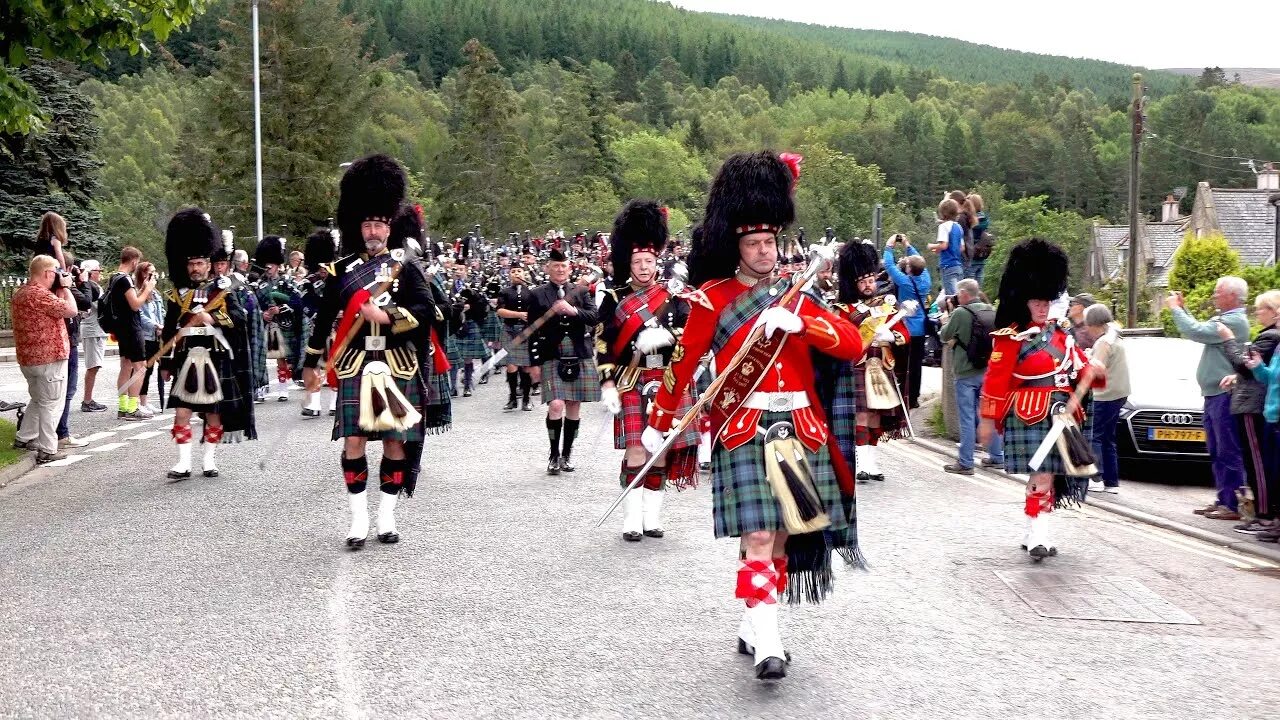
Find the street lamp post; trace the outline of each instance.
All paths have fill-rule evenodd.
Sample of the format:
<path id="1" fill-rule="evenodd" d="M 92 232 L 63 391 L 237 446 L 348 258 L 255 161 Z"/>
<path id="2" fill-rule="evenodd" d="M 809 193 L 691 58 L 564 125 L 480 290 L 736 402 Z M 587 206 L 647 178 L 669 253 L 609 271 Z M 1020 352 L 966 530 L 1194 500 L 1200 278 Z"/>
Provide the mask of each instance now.
<path id="1" fill-rule="evenodd" d="M 262 165 L 261 132 L 261 110 L 260 87 L 258 10 L 259 0 L 252 0 L 252 31 L 253 65 L 254 134 L 256 197 L 256 220 L 257 240 L 261 241 L 264 236 L 263 206 Z"/>

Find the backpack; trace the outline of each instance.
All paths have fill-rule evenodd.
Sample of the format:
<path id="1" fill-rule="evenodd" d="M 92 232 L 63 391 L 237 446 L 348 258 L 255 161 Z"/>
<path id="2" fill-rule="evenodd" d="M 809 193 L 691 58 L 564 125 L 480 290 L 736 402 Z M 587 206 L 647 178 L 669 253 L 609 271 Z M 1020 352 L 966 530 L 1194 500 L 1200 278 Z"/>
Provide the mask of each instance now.
<path id="1" fill-rule="evenodd" d="M 970 342 L 965 343 L 960 342 L 958 337 L 956 342 L 962 346 L 972 366 L 976 369 L 986 368 L 992 352 L 992 342 L 990 333 L 994 330 L 995 310 L 980 310 L 976 311 L 966 306 L 962 306 L 956 310 L 966 310 L 972 317 Z"/>
<path id="2" fill-rule="evenodd" d="M 102 331 L 111 334 L 116 334 L 116 313 L 111 301 L 111 294 L 114 287 L 119 278 L 124 277 L 121 273 L 112 277 L 102 295 L 97 302 L 96 312 L 98 324 Z"/>

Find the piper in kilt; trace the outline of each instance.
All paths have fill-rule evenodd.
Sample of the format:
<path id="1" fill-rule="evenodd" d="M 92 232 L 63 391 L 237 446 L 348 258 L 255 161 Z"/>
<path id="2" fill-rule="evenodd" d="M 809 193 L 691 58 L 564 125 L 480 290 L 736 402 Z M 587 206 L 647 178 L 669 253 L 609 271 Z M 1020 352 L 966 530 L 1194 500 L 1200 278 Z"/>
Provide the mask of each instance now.
<path id="1" fill-rule="evenodd" d="M 1072 394 L 1090 363 L 1068 329 L 1048 319 L 1051 303 L 1065 292 L 1069 265 L 1065 252 L 1047 241 L 1033 238 L 1013 246 L 1000 284 L 991 354 L 983 384 L 980 403 L 980 440 L 986 445 L 995 431 L 1003 433 L 1007 471 L 1030 474 L 1024 508 L 1028 530 L 1022 545 L 1036 562 L 1058 553 L 1049 533 L 1049 516 L 1054 508 L 1082 501 L 1088 480 L 1075 480 L 1070 476 L 1085 474 L 1061 454 L 1062 444 L 1050 451 L 1037 470 L 1030 467 L 1031 460 L 1054 426 L 1053 416 L 1062 411 L 1079 422 L 1085 418 Z M 1101 386 L 1102 368 L 1094 367 L 1095 386 Z"/>
<path id="2" fill-rule="evenodd" d="M 450 295 L 455 306 L 454 314 L 462 320 L 456 327 L 454 333 L 457 339 L 459 356 L 463 378 L 463 397 L 469 397 L 473 394 L 475 361 L 485 361 L 490 355 L 482 332 L 488 313 L 488 302 L 484 295 L 468 283 L 468 267 L 463 263 L 459 263 L 454 266 L 455 277 L 450 283 Z M 454 395 L 457 395 L 456 384 L 457 370 L 455 366 L 452 377 L 454 384 Z"/>
<path id="3" fill-rule="evenodd" d="M 911 309 L 899 307 L 893 293 L 877 294 L 876 283 L 880 260 L 872 244 L 855 240 L 844 244 L 839 252 L 837 312 L 858 327 L 866 354 L 852 365 L 844 364 L 837 369 L 830 418 L 844 457 L 855 460 L 858 482 L 886 479 L 878 466 L 878 446 L 881 440 L 905 437 L 907 431 L 903 404 L 893 371 L 894 363 L 893 347 L 908 345 L 910 338 L 904 323 L 894 321 L 901 311 Z"/>
<path id="4" fill-rule="evenodd" d="M 616 218 L 611 239 L 611 262 L 617 287 L 604 291 L 600 308 L 601 332 L 596 348 L 604 404 L 614 416 L 615 448 L 625 450 L 620 477 L 621 486 L 627 488 L 650 457 L 641 440 L 650 403 L 658 390 L 689 315 L 688 302 L 676 296 L 666 285 L 658 283 L 658 258 L 667 243 L 666 209 L 650 201 L 631 201 Z M 698 429 L 690 425 L 643 478 L 642 485 L 628 492 L 623 501 L 623 539 L 637 543 L 645 536 L 660 538 L 664 535 L 661 520 L 663 494 L 667 481 L 679 488 L 696 486 Z M 680 398 L 680 411 L 687 412 L 694 404 L 688 388 Z"/>
<path id="5" fill-rule="evenodd" d="M 333 264 L 337 251 L 335 232 L 327 228 L 319 228 L 308 237 L 304 250 L 304 261 L 308 274 L 306 280 L 301 283 L 303 307 L 304 313 L 313 319 L 322 305 L 326 280 L 334 273 Z M 301 413 L 304 417 L 319 417 L 322 413 L 324 389 L 316 392 L 306 392 L 306 397 Z M 335 388 L 328 388 L 329 401 L 328 403 L 331 414 L 336 414 L 337 394 Z M 311 334 L 316 334 L 313 326 Z M 331 342 L 331 337 L 325 339 Z"/>
<path id="6" fill-rule="evenodd" d="M 547 315 L 548 319 L 529 339 L 530 362 L 537 367 L 532 381 L 542 383 L 542 398 L 549 404 L 546 420 L 550 449 L 547 473 L 552 475 L 576 470 L 570 460 L 573 444 L 579 428 L 581 403 L 600 401 L 599 377 L 594 357 L 594 334 L 598 319 L 597 309 L 589 290 L 569 283 L 570 266 L 566 255 L 559 250 L 551 250 L 546 266 L 549 281 L 530 292 L 528 316 L 538 318 Z"/>
<path id="7" fill-rule="evenodd" d="M 173 287 L 166 294 L 166 317 L 161 337 L 162 343 L 171 345 L 171 350 L 161 361 L 161 382 L 174 378 L 168 404 L 176 410 L 171 434 L 178 448 L 179 461 L 167 474 L 172 479 L 191 478 L 191 415 L 198 412 L 204 419 L 202 438 L 204 449 L 202 468 L 204 477 L 218 477 L 214 450 L 219 443 L 256 438 L 251 392 L 246 316 L 229 277 L 212 275 L 212 256 L 226 254 L 218 229 L 200 208 L 190 208 L 175 213 L 166 230 L 165 254 Z"/>
<path id="8" fill-rule="evenodd" d="M 332 439 L 344 438 L 341 463 L 352 517 L 346 545 L 354 550 L 363 546 L 368 533 L 366 441 L 381 440 L 384 453 L 379 474 L 381 501 L 378 512 L 377 537 L 381 543 L 398 543 L 394 511 L 407 474 L 405 443 L 422 439 L 420 407 L 423 401 L 423 385 L 419 370 L 418 343 L 424 341 L 428 319 L 435 313 L 426 279 L 417 263 L 405 262 L 404 248 L 389 247 L 403 240 L 391 236 L 390 224 L 403 202 L 406 182 L 404 171 L 393 158 L 378 154 L 354 162 L 342 177 L 337 215 L 344 257 L 335 262 L 307 349 L 304 377 L 308 391 L 319 391 L 321 380 L 317 367 L 326 350 L 326 341 L 340 312 L 343 316 L 327 361 L 331 381 L 338 385 L 339 407 Z"/>
<path id="9" fill-rule="evenodd" d="M 717 537 L 739 537 L 743 553 L 737 575 L 736 596 L 745 600 L 746 610 L 739 632 L 738 652 L 754 655 L 756 678 L 773 679 L 784 677 L 786 658 L 778 626 L 778 595 L 790 589 L 789 600 L 820 601 L 831 588 L 831 550 L 840 550 L 849 562 L 858 560 L 852 478 L 831 460 L 830 435 L 815 384 L 810 352 L 819 352 L 848 362 L 862 356 L 862 343 L 856 328 L 812 298 L 799 293 L 786 308 L 776 305 L 790 289 L 790 279 L 775 280 L 778 235 L 794 218 L 793 184 L 799 173 L 798 157 L 759 152 L 729 157 L 710 189 L 702 235 L 689 257 L 692 280 L 703 283 L 690 296 L 692 310 L 655 400 L 642 439 L 647 450 L 657 452 L 680 414 L 678 409 L 703 355 L 712 350 L 718 372 L 725 380 L 711 401 L 715 446 L 712 457 L 714 531 Z M 759 324 L 765 337 L 751 346 L 747 359 L 732 367 L 730 362 Z"/>
<path id="10" fill-rule="evenodd" d="M 276 362 L 276 379 L 274 390 L 278 402 L 287 402 L 290 382 L 299 378 L 294 371 L 295 346 L 300 347 L 302 319 L 302 297 L 285 267 L 285 237 L 271 235 L 263 238 L 256 248 L 254 262 L 264 272 L 258 284 L 257 295 L 266 328 L 266 358 Z"/>
<path id="11" fill-rule="evenodd" d="M 530 398 L 532 383 L 528 342 L 515 343 L 515 338 L 528 327 L 528 304 L 531 292 L 528 288 L 524 269 L 518 265 L 509 269 L 510 285 L 500 292 L 495 315 L 503 321 L 505 341 L 509 348 L 506 365 L 506 378 L 509 390 L 509 398 L 504 410 L 514 410 L 517 406 L 517 388 L 520 395 L 522 411 L 532 411 L 533 407 Z"/>

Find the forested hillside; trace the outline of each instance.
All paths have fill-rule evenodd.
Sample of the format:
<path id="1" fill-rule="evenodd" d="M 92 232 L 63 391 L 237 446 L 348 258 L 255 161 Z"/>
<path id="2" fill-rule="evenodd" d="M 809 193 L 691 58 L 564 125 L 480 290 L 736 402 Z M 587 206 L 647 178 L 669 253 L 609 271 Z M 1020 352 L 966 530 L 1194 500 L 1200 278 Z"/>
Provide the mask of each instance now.
<path id="1" fill-rule="evenodd" d="M 340 164 L 373 150 L 395 153 L 411 171 L 414 196 L 426 205 L 434 234 L 452 236 L 479 222 L 486 233 L 606 226 L 626 198 L 651 197 L 671 205 L 677 230 L 699 219 L 708 179 L 729 152 L 762 147 L 797 150 L 808 158 L 799 192 L 801 226 L 835 228 L 842 237 L 869 233 L 872 205 L 883 203 L 889 228 L 929 235 L 934 205 L 947 188 L 978 188 L 997 206 L 1006 198 L 1017 223 L 996 229 L 1009 233 L 1051 230 L 1082 254 L 1089 219 L 1123 217 L 1130 133 L 1128 115 L 1089 87 L 1120 66 L 1053 59 L 1027 82 L 1005 82 L 1009 67 L 996 63 L 985 82 L 891 59 L 894 45 L 868 43 L 865 52 L 830 46 L 796 29 L 691 13 L 644 0 L 261 0 L 265 206 L 267 225 L 297 237 L 331 213 Z M 94 103 L 92 116 L 68 115 L 46 135 L 5 141 L 23 152 L 21 194 L 0 195 L 6 247 L 26 242 L 54 187 L 60 208 L 79 206 L 83 233 L 158 249 L 163 222 L 177 205 L 199 202 L 243 237 L 253 224 L 251 58 L 247 3 L 218 0 L 192 28 L 160 45 L 150 60 L 125 59 L 90 80 L 71 66 L 47 67 Z M 1144 166 L 1142 210 L 1154 213 L 1165 192 L 1206 179 L 1216 186 L 1252 185 L 1252 174 L 1229 157 L 1280 159 L 1280 93 L 1241 86 L 1209 72 L 1164 94 L 1153 86 Z M 49 173 L 50 157 L 65 158 L 69 146 L 79 155 L 82 179 Z M 969 50 L 952 42 L 918 37 L 919 43 Z"/>

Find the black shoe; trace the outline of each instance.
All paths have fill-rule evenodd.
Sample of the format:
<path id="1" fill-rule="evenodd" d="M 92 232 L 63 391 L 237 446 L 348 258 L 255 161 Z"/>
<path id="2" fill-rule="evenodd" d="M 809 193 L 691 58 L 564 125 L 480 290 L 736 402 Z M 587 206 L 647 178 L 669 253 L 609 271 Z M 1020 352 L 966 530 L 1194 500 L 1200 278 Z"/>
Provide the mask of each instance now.
<path id="1" fill-rule="evenodd" d="M 547 475 L 559 475 L 560 471 L 560 458 L 552 456 L 549 460 L 547 468 Z"/>
<path id="2" fill-rule="evenodd" d="M 571 473 L 577 469 L 570 463 L 569 455 L 565 455 L 560 458 L 559 465 L 561 471 Z"/>
<path id="3" fill-rule="evenodd" d="M 216 469 L 209 470 L 204 470 L 202 475 L 206 478 L 214 478 L 219 477 L 219 471 Z"/>
<path id="4" fill-rule="evenodd" d="M 974 475 L 974 468 L 961 465 L 957 463 L 958 464 L 948 464 L 944 465 L 943 470 L 948 473 L 962 475 L 970 476 Z"/>
<path id="5" fill-rule="evenodd" d="M 640 542 L 642 539 L 642 534 L 637 532 L 629 531 L 622 534 L 623 539 L 629 542 Z"/>
<path id="6" fill-rule="evenodd" d="M 328 415 L 331 416 L 336 416 L 336 409 L 332 409 L 328 410 Z"/>
<path id="7" fill-rule="evenodd" d="M 865 484 L 869 483 L 871 479 L 871 475 L 865 471 L 861 471 L 856 474 L 856 482 L 859 484 Z"/>
<path id="8" fill-rule="evenodd" d="M 661 529 L 651 529 L 649 530 L 644 530 L 643 535 L 651 538 L 660 538 L 664 537 L 664 531 Z"/>
<path id="9" fill-rule="evenodd" d="M 188 471 L 179 472 L 171 470 L 167 474 L 168 479 L 187 479 L 191 477 L 192 473 Z"/>
<path id="10" fill-rule="evenodd" d="M 744 641 L 742 638 L 738 638 L 738 653 L 745 655 L 754 656 L 755 648 Z M 789 651 L 784 650 L 784 656 L 787 664 L 791 663 L 791 655 Z"/>
<path id="11" fill-rule="evenodd" d="M 1039 562 L 1048 557 L 1057 556 L 1057 551 L 1056 547 L 1047 548 L 1042 545 L 1037 545 L 1028 551 L 1034 562 Z"/>
<path id="12" fill-rule="evenodd" d="M 756 675 L 757 679 L 766 680 L 774 680 L 786 677 L 786 665 L 783 659 L 770 656 L 756 666 Z"/>
<path id="13" fill-rule="evenodd" d="M 290 399 L 286 396 L 281 396 L 277 397 L 277 402 L 288 402 L 289 400 Z"/>
<path id="14" fill-rule="evenodd" d="M 479 386 L 480 385 L 488 384 L 490 377 L 487 373 L 486 375 L 482 375 L 478 382 Z"/>
<path id="15" fill-rule="evenodd" d="M 518 402 L 515 397 L 511 397 L 507 403 L 503 408 L 506 411 L 515 410 L 518 406 Z"/>
<path id="16" fill-rule="evenodd" d="M 531 391 L 531 395 L 537 396 L 540 395 L 540 383 L 535 383 L 532 387 Z"/>
<path id="17" fill-rule="evenodd" d="M 700 472 L 709 472 L 711 469 L 711 464 L 708 462 L 699 463 L 699 468 Z"/>
<path id="18" fill-rule="evenodd" d="M 319 417 L 322 413 L 318 410 L 308 408 L 304 408 L 301 412 L 302 416 L 307 417 Z"/>
<path id="19" fill-rule="evenodd" d="M 18 450 L 24 450 L 31 449 L 28 442 L 19 440 L 15 438 L 13 445 L 13 449 Z"/>
<path id="20" fill-rule="evenodd" d="M 1005 460 L 997 461 L 989 458 L 981 461 L 981 466 L 985 468 L 999 469 L 1003 470 L 1005 466 Z"/>
<path id="21" fill-rule="evenodd" d="M 522 408 L 521 406 L 522 411 L 531 411 L 535 408 L 530 400 L 525 400 L 523 403 Z"/>
<path id="22" fill-rule="evenodd" d="M 457 389 L 455 388 L 451 390 L 451 397 L 459 397 L 459 393 Z"/>
<path id="23" fill-rule="evenodd" d="M 871 479 L 878 482 L 885 482 L 885 474 L 880 473 L 870 475 Z"/>
<path id="24" fill-rule="evenodd" d="M 399 532 L 389 531 L 388 532 L 380 533 L 376 536 L 379 542 L 385 544 L 397 544 L 400 540 Z"/>
<path id="25" fill-rule="evenodd" d="M 346 546 L 352 550 L 357 550 L 362 549 L 366 541 L 366 537 L 354 538 L 349 538 L 346 539 Z"/>
<path id="26" fill-rule="evenodd" d="M 471 388 L 466 388 L 463 393 L 463 397 L 471 397 L 473 395 Z"/>

